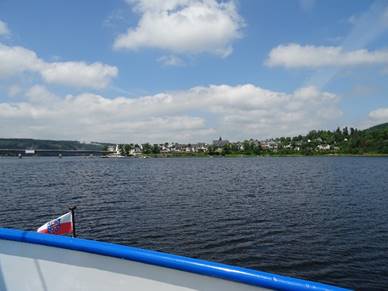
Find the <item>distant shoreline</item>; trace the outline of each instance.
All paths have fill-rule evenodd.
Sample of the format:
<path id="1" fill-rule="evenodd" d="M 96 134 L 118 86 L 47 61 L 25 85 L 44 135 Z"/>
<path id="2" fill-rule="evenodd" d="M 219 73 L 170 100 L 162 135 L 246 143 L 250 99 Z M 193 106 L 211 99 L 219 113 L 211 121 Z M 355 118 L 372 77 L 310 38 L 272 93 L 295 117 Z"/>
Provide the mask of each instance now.
<path id="1" fill-rule="evenodd" d="M 316 154 L 312 155 L 294 154 L 262 154 L 256 155 L 248 154 L 250 155 L 242 154 L 236 154 L 218 155 L 196 154 L 156 154 L 144 155 L 145 157 L 152 158 L 211 158 L 246 158 L 253 157 L 251 158 L 262 157 L 388 157 L 388 154 L 378 154 L 369 153 L 365 154 Z M 137 158 L 131 156 L 127 158 Z"/>
<path id="2" fill-rule="evenodd" d="M 200 153 L 176 153 L 172 154 L 147 154 L 139 156 L 124 156 L 120 159 L 132 159 L 155 158 L 161 158 L 159 159 L 168 158 L 229 158 L 254 158 L 277 157 L 388 157 L 388 154 L 371 153 L 361 154 L 321 154 L 306 155 L 300 154 L 278 154 L 274 153 L 270 154 L 261 154 L 257 155 L 251 154 L 241 154 L 211 155 Z M 43 157 L 48 158 L 57 158 L 79 157 L 87 159 L 98 159 L 104 157 L 100 155 L 93 156 L 79 155 L 67 155 L 59 157 L 52 155 L 51 156 L 45 155 L 26 155 L 21 158 L 39 158 Z M 0 158 L 19 158 L 18 156 L 12 155 L 0 155 Z"/>

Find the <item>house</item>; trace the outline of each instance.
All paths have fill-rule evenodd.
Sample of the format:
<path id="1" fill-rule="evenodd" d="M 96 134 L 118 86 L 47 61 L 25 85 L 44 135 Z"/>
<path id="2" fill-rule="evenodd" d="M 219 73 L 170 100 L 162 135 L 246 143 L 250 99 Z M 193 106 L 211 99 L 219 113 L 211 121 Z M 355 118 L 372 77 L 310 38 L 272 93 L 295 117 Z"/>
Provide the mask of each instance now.
<path id="1" fill-rule="evenodd" d="M 137 144 L 129 151 L 130 156 L 131 155 L 140 155 L 142 152 L 142 146 Z"/>
<path id="2" fill-rule="evenodd" d="M 323 145 L 321 144 L 317 146 L 317 150 L 320 150 L 325 151 L 330 150 L 330 145 L 326 144 Z"/>
<path id="3" fill-rule="evenodd" d="M 260 142 L 260 147 L 264 150 L 277 150 L 278 148 L 278 144 L 273 140 L 267 140 Z"/>
<path id="4" fill-rule="evenodd" d="M 208 145 L 205 143 L 196 143 L 198 144 L 194 144 L 193 147 L 195 152 L 207 152 L 208 150 Z"/>
<path id="5" fill-rule="evenodd" d="M 213 140 L 213 146 L 218 147 L 222 147 L 230 143 L 228 140 L 223 140 L 222 137 L 218 137 L 220 138 L 217 140 Z"/>

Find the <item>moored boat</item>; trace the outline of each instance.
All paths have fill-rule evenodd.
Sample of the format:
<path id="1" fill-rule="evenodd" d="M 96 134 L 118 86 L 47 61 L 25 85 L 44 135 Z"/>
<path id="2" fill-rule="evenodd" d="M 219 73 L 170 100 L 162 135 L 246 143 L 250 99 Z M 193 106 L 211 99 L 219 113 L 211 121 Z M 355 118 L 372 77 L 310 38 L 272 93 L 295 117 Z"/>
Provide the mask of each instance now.
<path id="1" fill-rule="evenodd" d="M 61 290 L 164 290 L 168 291 L 189 290 L 313 290 L 348 290 L 342 288 L 248 269 L 174 255 L 108 243 L 56 235 L 43 234 L 34 232 L 0 228 L 0 290 L 15 291 L 34 290 L 38 291 Z"/>

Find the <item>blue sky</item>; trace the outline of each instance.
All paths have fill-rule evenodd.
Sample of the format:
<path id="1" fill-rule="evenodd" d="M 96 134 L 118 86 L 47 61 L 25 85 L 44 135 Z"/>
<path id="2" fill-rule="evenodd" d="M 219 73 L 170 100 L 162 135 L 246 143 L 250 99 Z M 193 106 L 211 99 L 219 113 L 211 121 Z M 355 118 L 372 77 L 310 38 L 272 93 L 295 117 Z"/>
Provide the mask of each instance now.
<path id="1" fill-rule="evenodd" d="M 0 1 L 0 136 L 110 141 L 115 142 L 209 141 L 220 135 L 229 139 L 264 138 L 305 133 L 311 129 L 334 129 L 338 126 L 364 127 L 388 121 L 388 5 L 387 1 L 330 1 L 298 0 L 292 1 L 140 0 L 116 1 Z"/>

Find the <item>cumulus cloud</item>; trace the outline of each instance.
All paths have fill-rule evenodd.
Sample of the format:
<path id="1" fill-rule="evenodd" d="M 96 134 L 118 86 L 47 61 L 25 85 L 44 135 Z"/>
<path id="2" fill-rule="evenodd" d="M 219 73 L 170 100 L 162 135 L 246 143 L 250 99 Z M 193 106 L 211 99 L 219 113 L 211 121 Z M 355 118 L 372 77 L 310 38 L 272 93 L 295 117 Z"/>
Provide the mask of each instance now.
<path id="1" fill-rule="evenodd" d="M 46 64 L 40 72 L 44 80 L 49 83 L 63 84 L 80 87 L 99 88 L 103 88 L 107 86 L 111 78 L 115 77 L 118 73 L 118 69 L 115 67 L 99 63 L 88 64 L 84 62 L 53 62 L 55 63 Z"/>
<path id="2" fill-rule="evenodd" d="M 370 112 L 368 116 L 373 121 L 381 123 L 382 122 L 388 122 L 388 107 L 384 107 L 386 108 L 380 108 Z"/>
<path id="3" fill-rule="evenodd" d="M 174 140 L 182 142 L 209 141 L 219 135 L 235 140 L 253 137 L 262 138 L 303 133 L 313 128 L 327 127 L 341 115 L 338 105 L 339 97 L 331 93 L 319 91 L 316 87 L 301 88 L 291 93 L 278 92 L 264 89 L 251 84 L 233 86 L 225 85 L 213 85 L 172 92 L 165 92 L 154 95 L 135 98 L 118 97 L 110 99 L 100 95 L 87 93 L 78 95 L 56 96 L 41 86 L 34 86 L 26 93 L 27 99 L 22 102 L 0 102 L 0 135 L 4 136 L 111 141 L 116 142 L 160 142 L 168 140 Z"/>
<path id="4" fill-rule="evenodd" d="M 10 34 L 10 31 L 6 23 L 0 20 L 0 36 L 5 36 Z"/>
<path id="5" fill-rule="evenodd" d="M 22 88 L 21 86 L 17 84 L 14 84 L 10 86 L 7 89 L 7 95 L 13 97 L 18 95 L 22 92 Z"/>
<path id="6" fill-rule="evenodd" d="M 95 88 L 98 89 L 103 88 L 108 85 L 108 84 L 113 77 L 117 76 L 118 72 L 117 67 L 111 66 L 97 62 L 90 64 L 83 62 L 47 62 L 38 57 L 34 51 L 18 46 L 8 46 L 0 43 L 0 78 L 4 78 L 26 72 L 33 72 L 37 73 L 48 83 L 58 84 L 79 87 Z"/>
<path id="7" fill-rule="evenodd" d="M 363 65 L 373 65 L 388 64 L 388 50 L 383 50 L 369 51 L 365 49 L 346 51 L 341 46 L 318 46 L 308 45 L 304 46 L 293 43 L 294 44 L 280 45 L 270 51 L 266 64 L 271 67 L 278 66 L 289 68 L 308 68 L 331 67 L 341 67 Z"/>
<path id="8" fill-rule="evenodd" d="M 134 50 L 145 47 L 157 48 L 177 53 L 188 53 L 192 54 L 203 53 L 211 53 L 222 56 L 228 56 L 232 51 L 232 42 L 241 36 L 240 30 L 244 24 L 243 20 L 239 14 L 233 1 L 199 0 L 170 0 L 166 1 L 158 0 L 129 0 L 128 2 L 134 7 L 134 11 L 140 14 L 140 20 L 135 28 L 130 27 L 126 33 L 120 35 L 115 39 L 114 48 L 119 49 L 127 49 Z"/>
<path id="9" fill-rule="evenodd" d="M 172 55 L 167 55 L 169 56 L 163 56 L 158 59 L 158 63 L 159 62 L 165 66 L 184 66 L 185 64 L 185 62 L 180 58 L 176 56 Z"/>
<path id="10" fill-rule="evenodd" d="M 367 118 L 366 118 L 360 122 L 359 127 L 360 128 L 365 129 L 370 127 L 376 125 L 383 123 L 387 123 L 388 121 L 388 107 L 381 107 L 369 112 Z"/>
<path id="11" fill-rule="evenodd" d="M 45 87 L 41 85 L 35 85 L 28 89 L 25 94 L 28 99 L 29 102 L 33 104 L 45 104 L 49 105 L 55 102 L 55 101 L 59 101 L 59 97 L 52 93 Z"/>
<path id="12" fill-rule="evenodd" d="M 26 49 L 22 47 L 18 47 L 16 46 L 12 47 L 0 44 L 0 78 L 9 76 L 21 73 L 25 71 L 38 71 L 40 67 L 42 62 L 33 51 Z"/>

